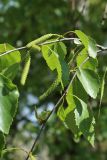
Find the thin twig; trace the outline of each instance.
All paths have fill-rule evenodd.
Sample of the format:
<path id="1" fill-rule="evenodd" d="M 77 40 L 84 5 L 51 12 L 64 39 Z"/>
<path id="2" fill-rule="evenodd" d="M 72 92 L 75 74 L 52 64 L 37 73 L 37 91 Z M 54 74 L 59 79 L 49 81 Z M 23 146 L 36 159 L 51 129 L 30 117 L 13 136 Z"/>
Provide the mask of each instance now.
<path id="1" fill-rule="evenodd" d="M 28 160 L 29 156 L 29 155 L 33 150 L 35 146 L 36 145 L 38 140 L 40 139 L 38 138 L 42 135 L 41 134 L 46 126 L 46 124 L 48 120 L 52 114 L 56 109 L 59 105 L 66 94 L 66 92 L 64 92 L 64 93 L 58 101 L 48 116 L 44 123 L 43 123 L 39 132 L 31 148 L 28 155 L 27 156 L 25 160 Z M 73 75 L 73 77 L 74 77 L 74 76 Z"/>
<path id="2" fill-rule="evenodd" d="M 26 49 L 28 48 L 25 46 L 17 48 L 16 48 L 5 52 L 1 54 L 0 53 L 0 57 L 10 53 L 16 51 Z"/>
<path id="3" fill-rule="evenodd" d="M 54 43 L 58 42 L 67 41 L 72 41 L 76 39 L 81 40 L 78 38 L 60 38 L 62 39 L 52 40 L 54 41 L 49 41 L 38 44 L 40 46 Z M 5 52 L 1 54 L 0 53 L 0 57 L 8 54 L 15 51 L 27 49 L 27 47 L 25 46 L 17 48 L 16 48 Z M 100 50 L 97 51 L 97 53 L 99 53 L 103 51 L 106 51 L 107 49 L 107 47 L 102 46 L 98 44 L 96 45 Z"/>
<path id="4" fill-rule="evenodd" d="M 26 159 L 24 160 L 28 160 L 29 156 L 29 155 L 33 150 L 35 146 L 37 144 L 37 140 L 38 141 L 40 136 L 42 132 L 46 126 L 46 124 L 48 120 L 52 114 L 56 109 L 58 107 L 62 100 L 65 96 L 67 92 L 67 90 L 66 90 L 58 101 L 54 107 L 45 121 L 42 125 L 40 130 L 32 146 Z M 72 78 L 71 83 L 70 81 L 70 86 L 72 81 L 73 82 L 74 79 L 76 75 L 76 71 L 74 75 Z"/>
<path id="5" fill-rule="evenodd" d="M 98 55 L 101 56 L 99 55 L 103 56 L 101 55 L 106 56 L 107 54 L 107 47 L 102 46 L 97 44 L 97 46 L 99 49 L 97 52 Z M 103 53 L 102 54 L 102 52 L 103 52 Z"/>
<path id="6" fill-rule="evenodd" d="M 47 42 L 42 42 L 44 43 L 39 44 L 40 46 L 54 43 L 58 42 L 67 41 L 71 41 L 76 39 L 81 40 L 78 38 L 61 38 L 63 39 L 59 39 Z M 101 45 L 97 44 L 96 47 L 99 47 L 97 48 L 101 49 L 96 52 L 99 54 L 99 56 L 102 51 L 106 51 L 107 49 L 107 47 L 105 47 Z M 106 54 L 105 53 L 105 55 L 106 55 Z"/>
<path id="7" fill-rule="evenodd" d="M 42 125 L 40 130 L 35 140 L 34 141 L 34 142 L 25 160 L 28 160 L 29 158 L 30 153 L 33 152 L 34 149 L 37 143 L 37 142 L 39 139 L 41 135 L 41 134 L 46 126 L 46 124 L 52 114 L 57 108 L 61 102 L 68 92 L 70 87 L 74 80 L 77 74 L 77 72 L 75 72 L 67 88 L 64 92 L 63 94 L 58 101 L 48 116 L 45 121 Z M 81 67 L 85 62 L 86 64 L 86 61 L 90 58 L 88 57 L 87 57 L 80 66 Z"/>
<path id="8" fill-rule="evenodd" d="M 57 42 L 68 41 L 81 40 L 78 38 L 62 38 L 60 39 L 55 40 L 51 41 L 47 41 L 39 44 L 37 44 L 41 46 L 44 45 L 55 43 Z M 107 47 L 101 46 L 103 45 L 96 44 L 96 48 L 97 46 L 100 50 L 101 51 L 106 51 L 107 49 Z M 99 52 L 99 51 L 98 50 L 98 52 Z"/>
<path id="9" fill-rule="evenodd" d="M 52 40 L 54 41 L 44 42 L 39 44 L 40 46 L 50 44 L 58 42 L 67 41 L 71 41 L 79 38 L 60 38 L 62 39 Z"/>
<path id="10" fill-rule="evenodd" d="M 102 46 L 98 44 L 96 45 L 100 50 L 104 51 L 107 50 L 107 47 Z"/>
<path id="11" fill-rule="evenodd" d="M 41 45 L 44 45 L 54 43 L 64 41 L 70 41 L 78 38 L 61 38 L 63 39 L 59 39 L 48 42 L 44 42 L 37 45 L 43 46 Z M 20 50 L 27 49 L 27 46 L 23 46 L 23 47 L 16 48 L 5 52 L 1 54 L 0 53 L 0 57 L 8 54 L 12 52 Z"/>

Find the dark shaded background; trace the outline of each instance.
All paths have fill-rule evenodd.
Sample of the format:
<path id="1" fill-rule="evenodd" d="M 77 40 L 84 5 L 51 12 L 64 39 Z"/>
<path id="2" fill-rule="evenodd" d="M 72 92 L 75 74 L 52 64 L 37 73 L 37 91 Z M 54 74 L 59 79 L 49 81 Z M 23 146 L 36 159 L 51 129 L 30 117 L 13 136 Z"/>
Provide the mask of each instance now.
<path id="1" fill-rule="evenodd" d="M 38 37 L 48 33 L 55 33 L 62 34 L 70 30 L 79 29 L 91 36 L 100 44 L 107 46 L 107 18 L 102 23 L 102 19 L 104 16 L 104 12 L 107 0 L 51 0 L 0 0 L 0 43 L 6 42 L 16 47 L 19 47 L 24 45 L 30 41 Z M 6 147 L 21 147 L 29 150 L 35 137 L 39 130 L 39 126 L 36 120 L 34 113 L 34 107 L 36 103 L 39 113 L 45 108 L 52 108 L 54 103 L 57 101 L 60 95 L 57 91 L 42 103 L 38 103 L 38 98 L 48 87 L 52 82 L 55 77 L 48 69 L 45 62 L 42 58 L 41 53 L 32 53 L 32 62 L 30 72 L 25 86 L 23 88 L 20 84 L 21 67 L 15 81 L 19 88 L 20 94 L 19 106 L 16 118 L 11 128 L 10 134 L 7 139 Z M 83 137 L 78 143 L 73 140 L 73 136 L 71 132 L 65 128 L 61 122 L 54 115 L 50 120 L 44 132 L 44 136 L 42 136 L 39 142 L 37 147 L 34 152 L 37 155 L 38 159 L 49 160 L 105 160 L 107 159 L 107 76 L 106 78 L 105 92 L 102 104 L 101 115 L 96 127 L 96 137 L 95 148 L 92 148 L 87 141 Z M 6 154 L 3 160 L 13 160 L 24 159 L 23 152 L 15 151 Z M 102 78 L 105 67 L 107 64 L 107 56 L 103 54 L 99 56 L 99 72 Z M 90 100 L 89 103 L 93 109 L 95 114 L 97 114 L 98 106 L 99 102 L 99 98 L 95 101 Z"/>

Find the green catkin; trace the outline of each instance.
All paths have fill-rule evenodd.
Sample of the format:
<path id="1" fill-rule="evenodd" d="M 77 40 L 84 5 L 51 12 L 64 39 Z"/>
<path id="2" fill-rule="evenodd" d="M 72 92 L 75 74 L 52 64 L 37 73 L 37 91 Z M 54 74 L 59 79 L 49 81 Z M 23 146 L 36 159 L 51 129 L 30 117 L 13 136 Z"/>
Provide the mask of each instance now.
<path id="1" fill-rule="evenodd" d="M 27 48 L 30 48 L 36 44 L 36 45 L 42 43 L 47 40 L 50 39 L 50 38 L 55 36 L 56 37 L 60 37 L 62 36 L 57 34 L 53 34 L 49 33 L 51 34 L 47 34 L 31 42 L 26 45 Z"/>
<path id="2" fill-rule="evenodd" d="M 31 60 L 31 59 L 29 52 L 26 56 L 24 68 L 22 73 L 21 80 L 21 84 L 24 85 L 25 83 L 29 72 Z"/>
<path id="3" fill-rule="evenodd" d="M 39 98 L 40 101 L 44 100 L 46 98 L 54 91 L 59 84 L 60 83 L 58 77 L 51 85 L 47 90 L 47 91 L 44 92 Z"/>
<path id="4" fill-rule="evenodd" d="M 41 49 L 38 45 L 33 45 L 32 48 L 33 50 L 38 51 L 39 51 L 40 53 Z"/>

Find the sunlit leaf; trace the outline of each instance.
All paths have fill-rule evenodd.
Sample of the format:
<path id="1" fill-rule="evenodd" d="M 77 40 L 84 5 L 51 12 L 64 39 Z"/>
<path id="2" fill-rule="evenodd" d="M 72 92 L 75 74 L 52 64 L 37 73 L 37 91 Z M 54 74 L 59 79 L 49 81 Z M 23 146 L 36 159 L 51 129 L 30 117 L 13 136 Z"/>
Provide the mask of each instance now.
<path id="1" fill-rule="evenodd" d="M 0 71 L 7 67 L 16 63 L 19 63 L 21 60 L 20 52 L 19 51 L 15 51 L 13 52 L 12 52 L 6 55 L 0 57 Z M 1 54 L 7 51 L 14 49 L 15 48 L 10 45 L 11 44 L 3 43 L 5 44 L 0 44 L 0 54 Z"/>
<path id="2" fill-rule="evenodd" d="M 73 82 L 73 86 L 72 84 L 73 90 L 73 94 L 77 96 L 78 98 L 83 100 L 83 101 L 87 103 L 88 101 L 88 96 L 85 90 L 80 82 L 77 77 L 76 77 Z"/>
<path id="3" fill-rule="evenodd" d="M 105 78 L 107 71 L 107 66 L 106 68 L 102 79 L 101 90 L 100 103 L 101 104 L 104 92 L 105 79 Z"/>
<path id="4" fill-rule="evenodd" d="M 7 73 L 7 77 L 11 78 L 10 77 L 12 78 L 10 79 L 13 79 L 17 73 L 18 69 L 17 69 L 19 66 L 19 64 L 21 60 L 20 52 L 19 51 L 15 51 L 10 53 L 0 57 L 0 73 L 1 71 L 3 75 L 4 74 Z M 15 48 L 10 45 L 6 43 L 2 44 L 0 44 L 0 54 L 1 54 L 7 51 L 14 49 Z M 17 66 L 15 66 L 13 65 L 17 64 Z M 13 74 L 10 72 L 14 72 L 14 74 Z M 10 75 L 11 73 L 11 77 Z"/>
<path id="5" fill-rule="evenodd" d="M 55 43 L 54 46 L 55 52 L 57 52 L 61 59 L 64 59 L 67 53 L 67 49 L 64 43 L 62 42 L 57 42 L 59 43 Z"/>
<path id="6" fill-rule="evenodd" d="M 93 71 L 88 69 L 83 69 L 79 68 L 79 70 L 77 72 L 78 79 L 79 79 L 83 86 L 85 90 L 92 98 L 96 98 L 99 91 L 100 84 L 99 83 L 99 78 L 96 72 Z"/>
<path id="7" fill-rule="evenodd" d="M 104 73 L 104 74 L 102 78 L 101 89 L 100 99 L 99 110 L 98 117 L 100 114 L 100 110 L 103 96 L 104 92 L 105 81 L 105 77 L 107 72 L 107 66 Z"/>
<path id="8" fill-rule="evenodd" d="M 90 110 L 87 106 L 87 104 L 82 100 L 76 96 L 73 95 L 74 88 L 75 87 L 71 86 L 68 91 L 66 98 L 68 106 L 67 107 L 63 107 L 63 103 L 58 110 L 57 114 L 60 119 L 64 123 L 67 128 L 69 128 L 77 139 L 82 135 L 89 141 L 92 146 L 94 146 L 94 127 L 95 121 L 91 111 Z M 80 96 L 80 94 L 82 94 L 82 91 L 79 90 L 80 87 L 77 88 L 75 93 L 80 97 L 86 100 L 87 99 L 83 97 L 85 96 Z M 76 81 L 75 86 L 77 83 Z M 80 92 L 81 93 L 78 93 L 76 92 Z M 78 85 L 80 84 L 79 82 Z"/>
<path id="9" fill-rule="evenodd" d="M 63 105 L 64 104 L 60 105 L 57 112 L 57 116 L 59 117 L 61 121 L 64 121 L 66 116 L 65 113 L 65 111 Z"/>
<path id="10" fill-rule="evenodd" d="M 64 58 L 66 54 L 66 48 L 64 44 L 63 43 L 59 43 L 57 44 L 53 45 L 55 44 L 46 45 L 42 46 L 42 50 L 43 56 L 46 61 L 47 64 L 52 71 L 56 69 L 58 74 L 58 80 L 61 82 L 62 86 L 68 82 L 69 77 L 69 73 L 68 66 L 65 61 Z"/>
<path id="11" fill-rule="evenodd" d="M 55 70 L 56 68 L 58 75 L 59 82 L 60 81 L 62 81 L 61 78 L 62 80 L 62 76 L 61 65 L 58 58 L 58 54 L 55 52 L 54 51 L 52 47 L 54 46 L 52 45 L 44 45 L 43 47 L 42 45 L 42 50 L 43 56 L 47 63 L 47 64 L 51 70 Z"/>
<path id="12" fill-rule="evenodd" d="M 66 116 L 69 112 L 73 111 L 76 106 L 75 105 L 74 99 L 73 96 L 73 86 L 71 85 L 68 90 L 66 97 L 66 99 L 68 106 L 65 110 L 65 111 Z"/>
<path id="13" fill-rule="evenodd" d="M 95 40 L 90 37 L 87 38 L 89 39 L 88 50 L 89 56 L 93 58 L 96 58 L 97 54 L 97 51 L 96 42 L 94 41 Z"/>
<path id="14" fill-rule="evenodd" d="M 69 77 L 69 70 L 68 65 L 64 59 L 67 53 L 67 50 L 65 44 L 61 42 L 57 43 L 56 43 L 54 48 L 56 53 L 58 53 L 59 57 L 60 65 L 61 63 L 62 75 L 62 81 L 65 87 L 68 83 Z"/>
<path id="15" fill-rule="evenodd" d="M 8 134 L 9 132 L 9 130 L 13 120 L 13 118 L 15 115 L 17 108 L 17 103 L 19 95 L 17 88 L 11 81 L 2 75 L 0 73 L 0 129 L 3 133 Z"/>
<path id="16" fill-rule="evenodd" d="M 86 49 L 90 57 L 95 58 L 97 55 L 97 51 L 96 42 L 90 37 L 89 37 L 81 31 L 80 30 L 76 30 L 75 32 L 80 39 L 82 43 Z"/>
<path id="17" fill-rule="evenodd" d="M 16 63 L 4 69 L 1 73 L 2 74 L 8 78 L 12 80 L 14 79 L 18 72 L 19 68 L 19 63 Z"/>
<path id="18" fill-rule="evenodd" d="M 86 34 L 79 30 L 75 30 L 75 32 L 78 37 L 81 41 L 82 43 L 85 47 L 86 48 L 88 49 L 89 39 L 88 41 L 88 36 Z"/>
<path id="19" fill-rule="evenodd" d="M 76 124 L 82 133 L 85 137 L 92 145 L 93 147 L 94 145 L 94 141 L 95 137 L 94 128 L 95 121 L 94 117 L 93 117 L 91 112 L 88 108 L 86 103 L 77 97 L 76 98 L 75 100 L 76 106 L 75 112 L 74 110 L 75 116 Z"/>
<path id="20" fill-rule="evenodd" d="M 96 68 L 98 65 L 97 59 L 91 57 L 80 67 L 83 69 L 87 69 L 96 70 Z M 83 49 L 79 54 L 76 59 L 77 64 L 78 68 L 84 61 L 88 56 L 86 49 Z"/>
<path id="21" fill-rule="evenodd" d="M 78 127 L 76 123 L 74 110 L 72 111 L 71 111 L 67 114 L 65 119 L 65 123 L 70 130 L 71 130 L 74 135 L 79 137 L 82 133 L 80 132 Z"/>

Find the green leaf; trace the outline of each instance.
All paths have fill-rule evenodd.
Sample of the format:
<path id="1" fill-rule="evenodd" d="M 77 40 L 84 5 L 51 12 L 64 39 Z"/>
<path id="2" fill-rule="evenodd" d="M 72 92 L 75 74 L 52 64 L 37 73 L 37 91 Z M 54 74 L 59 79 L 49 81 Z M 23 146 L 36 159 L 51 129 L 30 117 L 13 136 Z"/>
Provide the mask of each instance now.
<path id="1" fill-rule="evenodd" d="M 74 94 L 80 98 L 87 102 L 88 98 L 86 93 L 80 82 L 75 78 L 75 80 L 74 80 L 72 85 L 70 87 L 66 96 L 67 103 L 68 105 L 66 109 L 65 110 L 65 117 L 68 116 L 66 115 L 70 113 L 72 116 L 71 117 L 75 116 L 73 114 L 75 113 L 73 113 L 75 108 L 76 108 L 75 100 L 74 99 L 73 94 Z M 83 92 L 80 92 L 81 91 Z"/>
<path id="2" fill-rule="evenodd" d="M 69 80 L 69 70 L 68 65 L 64 60 L 60 60 L 61 67 L 62 71 L 62 81 L 64 86 L 66 86 L 68 84 Z"/>
<path id="3" fill-rule="evenodd" d="M 88 101 L 88 96 L 85 90 L 80 82 L 77 78 L 78 77 L 76 77 L 73 82 L 72 87 L 73 85 L 73 94 L 77 96 L 78 98 L 83 100 L 83 101 L 87 103 Z"/>
<path id="4" fill-rule="evenodd" d="M 75 136 L 78 137 L 82 134 L 79 130 L 78 126 L 76 125 L 75 116 L 74 110 L 70 112 L 66 115 L 65 122 L 66 126 L 70 129 Z"/>
<path id="5" fill-rule="evenodd" d="M 78 128 L 76 124 L 75 118 L 74 109 L 71 109 L 71 106 L 68 106 L 67 109 L 64 109 L 63 105 L 61 105 L 58 110 L 57 113 L 57 115 L 62 122 L 64 123 L 65 127 L 71 130 L 73 134 L 77 137 L 79 137 L 80 133 Z"/>
<path id="6" fill-rule="evenodd" d="M 21 59 L 20 52 L 19 51 L 15 51 L 13 52 L 12 52 L 4 56 L 0 57 L 0 71 L 1 71 L 5 68 L 10 66 L 11 65 L 15 64 L 16 63 L 20 63 Z M 0 55 L 1 53 L 14 49 L 16 49 L 10 45 L 6 43 L 2 44 L 0 44 Z"/>
<path id="7" fill-rule="evenodd" d="M 79 79 L 83 86 L 85 90 L 92 98 L 96 98 L 99 91 L 99 86 L 100 86 L 99 82 L 99 78 L 97 73 L 91 70 L 87 69 L 83 69 L 79 68 L 77 72 L 78 79 Z"/>
<path id="8" fill-rule="evenodd" d="M 66 97 L 67 102 L 68 106 L 67 105 L 66 109 L 64 109 L 63 104 L 60 106 L 57 112 L 57 114 L 61 121 L 62 119 L 63 123 L 64 121 L 66 125 L 69 129 L 69 124 L 65 122 L 67 121 L 68 123 L 69 119 L 69 118 L 67 119 L 65 118 L 69 116 L 67 116 L 70 112 L 72 115 L 70 118 L 71 119 L 72 119 L 71 121 L 73 122 L 73 120 L 72 117 L 73 119 L 73 114 L 72 111 L 73 113 L 75 106 L 76 108 L 75 103 L 73 97 L 73 89 L 72 85 L 71 85 L 68 90 Z M 72 128 L 71 129 L 72 131 Z"/>
<path id="9" fill-rule="evenodd" d="M 67 49 L 64 43 L 62 42 L 57 42 L 59 43 L 55 43 L 54 46 L 55 52 L 57 52 L 60 58 L 60 59 L 64 59 L 67 53 Z"/>
<path id="10" fill-rule="evenodd" d="M 19 63 L 16 63 L 12 65 L 2 71 L 1 74 L 2 74 L 8 78 L 12 80 L 14 79 L 18 72 L 19 68 Z"/>
<path id="11" fill-rule="evenodd" d="M 47 64 L 52 71 L 56 69 L 58 74 L 58 79 L 61 83 L 63 88 L 63 85 L 65 85 L 68 83 L 69 75 L 69 71 L 68 66 L 65 61 L 64 58 L 66 54 L 66 48 L 64 44 L 63 43 L 60 43 L 56 44 L 51 44 L 42 46 L 42 50 L 43 56 L 46 61 Z"/>
<path id="12" fill-rule="evenodd" d="M 5 74 L 5 71 L 7 73 L 8 71 L 7 77 L 9 77 L 10 76 L 13 80 L 14 77 L 17 73 L 18 69 L 17 69 L 19 66 L 19 64 L 21 60 L 20 52 L 19 51 L 15 51 L 13 52 L 8 54 L 0 57 L 0 72 L 2 72 L 2 74 Z M 14 49 L 15 48 L 10 45 L 6 43 L 2 44 L 0 44 L 0 54 L 1 54 L 7 51 Z M 14 67 L 14 66 L 17 62 L 17 67 Z M 12 72 L 14 72 L 13 76 L 12 74 L 11 71 Z M 11 73 L 11 77 L 10 75 Z"/>
<path id="13" fill-rule="evenodd" d="M 62 120 L 64 122 L 65 126 L 71 130 L 73 134 L 77 136 L 78 134 L 79 136 L 79 131 L 77 125 L 76 127 L 75 117 L 74 110 L 76 106 L 74 101 L 73 94 L 73 89 L 72 85 L 71 85 L 68 90 L 66 97 L 67 102 L 68 106 L 67 106 L 65 110 L 62 104 L 61 106 L 60 106 L 58 110 L 57 114 L 61 121 Z"/>
<path id="14" fill-rule="evenodd" d="M 93 58 L 96 58 L 97 54 L 97 51 L 96 42 L 94 41 L 95 40 L 90 37 L 87 38 L 89 39 L 88 50 L 89 56 Z"/>
<path id="15" fill-rule="evenodd" d="M 84 49 L 78 54 L 80 55 L 78 55 L 76 60 L 78 68 L 80 65 L 83 70 L 84 69 L 87 69 L 96 70 L 97 65 L 98 67 L 98 63 L 97 59 L 91 57 L 88 59 L 89 60 L 84 63 L 84 65 L 83 63 L 88 56 L 86 49 Z M 82 63 L 83 65 L 81 66 Z"/>
<path id="16" fill-rule="evenodd" d="M 79 129 L 85 137 L 91 144 L 93 147 L 94 145 L 94 141 L 95 137 L 94 128 L 95 120 L 92 114 L 92 113 L 87 106 L 87 104 L 83 101 L 77 97 L 76 97 L 75 101 L 76 105 L 76 108 L 74 112 L 75 114 L 76 125 L 77 125 Z"/>
<path id="17" fill-rule="evenodd" d="M 57 115 L 60 119 L 60 120 L 64 122 L 65 120 L 66 114 L 65 116 L 65 111 L 63 105 L 63 104 L 59 106 L 57 113 Z"/>
<path id="18" fill-rule="evenodd" d="M 85 47 L 86 48 L 88 49 L 89 39 L 88 41 L 88 36 L 81 31 L 79 30 L 75 30 L 76 35 L 78 36 L 82 43 Z"/>
<path id="19" fill-rule="evenodd" d="M 78 37 L 79 37 L 81 41 L 88 53 L 90 57 L 95 58 L 97 55 L 97 51 L 96 42 L 90 37 L 89 37 L 81 31 L 80 30 L 76 30 L 75 32 Z"/>
<path id="20" fill-rule="evenodd" d="M 82 135 L 84 135 L 85 138 L 90 142 L 93 147 L 94 145 L 94 128 L 95 120 L 92 114 L 92 113 L 85 102 L 76 96 L 73 96 L 72 93 L 73 90 L 71 89 L 74 87 L 70 87 L 70 89 L 68 93 L 70 93 L 66 96 L 68 96 L 68 100 L 67 101 L 68 105 L 66 109 L 65 110 L 62 104 L 58 110 L 57 114 L 59 118 L 60 118 L 67 128 L 71 130 L 75 137 L 78 138 Z M 71 102 L 70 100 L 71 98 Z"/>
<path id="21" fill-rule="evenodd" d="M 69 79 L 69 69 L 68 65 L 65 60 L 65 57 L 67 53 L 67 50 L 65 44 L 61 42 L 59 42 L 55 44 L 54 49 L 55 52 L 58 53 L 59 57 L 60 65 L 61 63 L 62 77 L 62 81 L 65 87 L 68 83 Z"/>
<path id="22" fill-rule="evenodd" d="M 1 131 L 0 133 L 0 156 L 1 158 L 2 151 L 4 147 L 5 142 L 3 133 Z"/>
<path id="23" fill-rule="evenodd" d="M 42 50 L 43 56 L 46 61 L 47 64 L 52 71 L 56 69 L 58 74 L 58 80 L 61 81 L 62 81 L 62 76 L 61 65 L 58 58 L 58 55 L 55 51 L 54 53 L 53 46 L 54 45 L 44 45 L 43 47 L 42 45 Z"/>
<path id="24" fill-rule="evenodd" d="M 68 90 L 66 97 L 66 99 L 68 106 L 65 110 L 65 114 L 67 115 L 67 113 L 68 113 L 73 110 L 74 110 L 75 106 L 76 108 L 73 96 L 73 89 L 72 85 L 71 85 Z"/>
<path id="25" fill-rule="evenodd" d="M 100 110 L 103 96 L 104 92 L 105 81 L 105 77 L 107 72 L 107 66 L 106 68 L 102 79 L 101 88 L 100 101 L 99 105 L 98 118 L 100 115 Z"/>
<path id="26" fill-rule="evenodd" d="M 17 108 L 17 103 L 19 95 L 17 88 L 11 81 L 4 76 L 0 74 L 0 131 L 1 131 L 6 134 L 10 133 L 9 132 L 9 130 L 13 120 L 13 118 L 15 115 Z"/>
<path id="27" fill-rule="evenodd" d="M 105 79 L 105 78 L 107 71 L 107 66 L 106 68 L 102 79 L 101 87 L 101 91 L 100 102 L 100 106 L 101 104 L 104 92 Z"/>
<path id="28" fill-rule="evenodd" d="M 94 141 L 95 137 L 94 128 L 95 120 L 91 112 L 88 108 L 86 103 L 77 97 L 74 98 L 75 104 L 76 106 L 74 110 L 69 112 L 70 113 L 66 114 L 65 123 L 67 126 L 73 133 L 76 137 L 79 137 L 83 134 L 86 139 L 90 142 L 93 147 L 94 145 Z"/>

